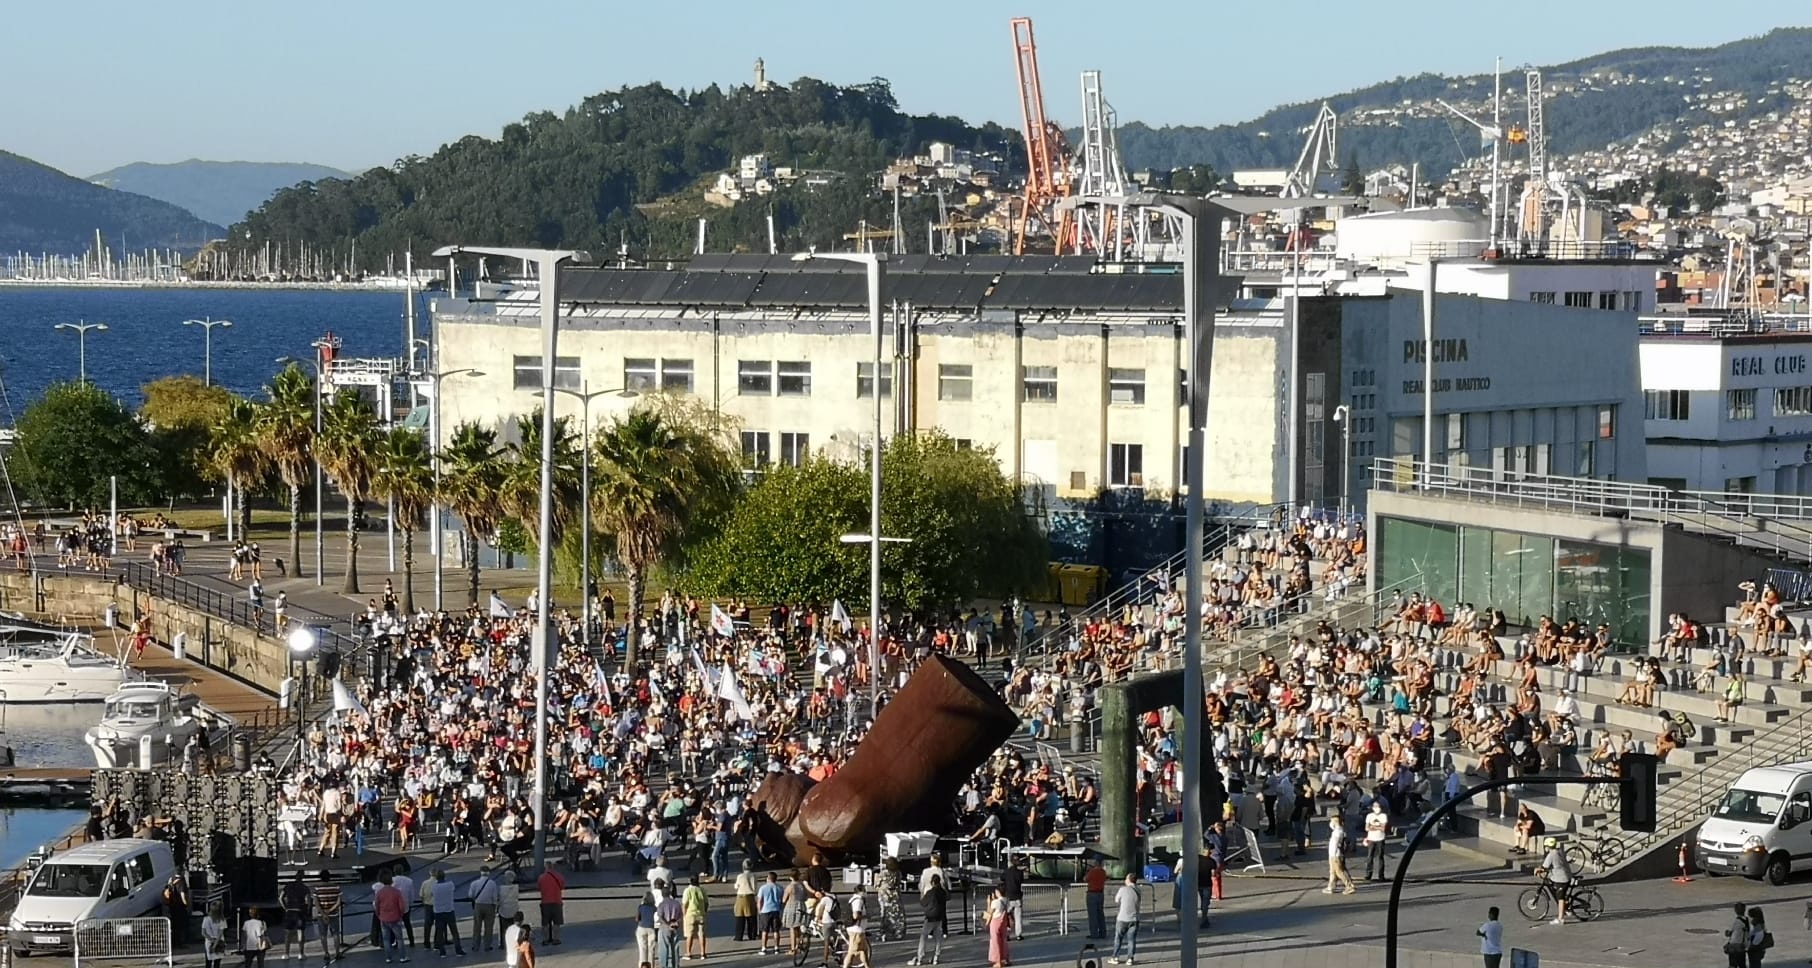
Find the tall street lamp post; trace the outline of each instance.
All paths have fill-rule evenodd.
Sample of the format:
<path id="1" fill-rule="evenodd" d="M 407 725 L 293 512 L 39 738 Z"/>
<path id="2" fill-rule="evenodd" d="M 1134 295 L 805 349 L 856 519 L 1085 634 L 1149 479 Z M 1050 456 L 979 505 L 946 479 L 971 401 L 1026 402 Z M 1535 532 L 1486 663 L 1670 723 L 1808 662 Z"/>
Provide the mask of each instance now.
<path id="1" fill-rule="evenodd" d="M 213 320 L 207 316 L 201 319 L 188 319 L 183 321 L 184 326 L 202 326 L 204 333 L 204 386 L 211 385 L 211 330 L 216 327 L 231 328 L 233 324 L 231 320 Z"/>
<path id="2" fill-rule="evenodd" d="M 78 337 L 79 359 L 79 376 L 80 382 L 87 383 L 85 342 L 87 333 L 92 330 L 102 332 L 107 331 L 110 327 L 105 323 L 88 323 L 79 321 L 75 323 L 57 323 L 54 328 L 58 330 L 70 330 L 76 332 Z"/>
<path id="3" fill-rule="evenodd" d="M 607 395 L 614 395 L 625 398 L 633 398 L 639 395 L 637 391 L 626 387 L 595 391 L 589 391 L 589 382 L 584 382 L 580 390 L 555 387 L 554 392 L 570 396 L 580 401 L 582 416 L 581 444 L 582 450 L 581 481 L 581 494 L 582 532 L 581 536 L 582 572 L 581 578 L 582 610 L 582 635 L 589 645 L 593 611 L 591 551 L 591 501 L 590 478 L 592 445 L 589 409 L 592 400 Z"/>
<path id="4" fill-rule="evenodd" d="M 1340 404 L 1333 410 L 1332 419 L 1342 427 L 1343 450 L 1340 464 L 1342 476 L 1341 501 L 1341 517 L 1344 525 L 1348 511 L 1350 492 L 1350 470 L 1349 463 L 1352 455 L 1351 442 L 1351 410 L 1347 404 Z"/>
<path id="5" fill-rule="evenodd" d="M 552 485 L 556 357 L 559 304 L 559 273 L 565 263 L 590 261 L 590 254 L 579 251 L 455 245 L 435 250 L 436 258 L 449 258 L 464 253 L 516 259 L 535 263 L 539 285 L 539 311 L 542 340 L 541 378 L 543 395 L 539 516 L 537 551 L 537 613 L 531 665 L 535 676 L 536 717 L 534 730 L 532 800 L 534 835 L 533 861 L 537 870 L 546 864 L 546 852 L 548 675 L 555 640 L 551 603 L 552 541 Z"/>
<path id="6" fill-rule="evenodd" d="M 441 479 L 441 382 L 448 377 L 463 375 L 477 377 L 485 376 L 483 371 L 470 368 L 425 372 L 419 377 L 430 385 L 429 410 L 433 490 L 430 504 L 431 554 L 434 558 L 433 589 L 436 612 L 444 610 L 444 552 L 442 546 L 442 534 L 440 501 Z"/>
<path id="7" fill-rule="evenodd" d="M 878 708 L 881 672 L 878 640 L 881 634 L 881 545 L 886 539 L 881 537 L 883 403 L 882 398 L 882 313 L 885 302 L 887 252 L 829 253 L 806 252 L 794 255 L 793 259 L 800 262 L 822 259 L 853 263 L 863 266 L 866 272 L 868 304 L 873 351 L 872 372 L 874 436 L 871 450 L 870 525 L 867 541 L 870 552 L 870 626 L 871 710 Z M 846 541 L 860 536 L 847 535 L 842 539 Z"/>
<path id="8" fill-rule="evenodd" d="M 305 625 L 298 625 L 287 635 L 287 643 L 291 657 L 300 666 L 300 675 L 296 696 L 298 705 L 297 728 L 298 757 L 304 747 L 305 739 L 308 673 L 307 665 L 309 657 L 317 645 L 318 635 L 313 629 Z"/>
<path id="9" fill-rule="evenodd" d="M 318 588 L 324 585 L 324 542 L 323 509 L 324 473 L 318 450 L 319 440 L 323 425 L 322 414 L 325 374 L 324 352 L 340 347 L 339 337 L 328 336 L 314 340 L 310 344 L 316 351 L 312 362 L 315 370 L 314 397 L 314 439 L 311 443 L 315 468 L 314 495 L 314 531 L 315 582 Z M 287 364 L 298 362 L 294 357 L 278 357 L 276 363 Z M 300 562 L 296 565 L 300 574 Z"/>

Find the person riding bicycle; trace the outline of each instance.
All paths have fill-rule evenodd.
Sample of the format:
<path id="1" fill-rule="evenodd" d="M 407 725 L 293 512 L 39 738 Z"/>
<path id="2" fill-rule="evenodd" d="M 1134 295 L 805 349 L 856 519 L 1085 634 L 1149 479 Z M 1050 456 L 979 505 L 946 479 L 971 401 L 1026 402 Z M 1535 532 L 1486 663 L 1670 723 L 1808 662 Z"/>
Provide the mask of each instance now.
<path id="1" fill-rule="evenodd" d="M 1557 916 L 1552 923 L 1558 925 L 1565 922 L 1568 902 L 1577 883 L 1577 879 L 1556 838 L 1548 837 L 1543 842 L 1546 854 L 1542 863 L 1534 872 L 1536 877 L 1547 882 L 1558 905 Z"/>

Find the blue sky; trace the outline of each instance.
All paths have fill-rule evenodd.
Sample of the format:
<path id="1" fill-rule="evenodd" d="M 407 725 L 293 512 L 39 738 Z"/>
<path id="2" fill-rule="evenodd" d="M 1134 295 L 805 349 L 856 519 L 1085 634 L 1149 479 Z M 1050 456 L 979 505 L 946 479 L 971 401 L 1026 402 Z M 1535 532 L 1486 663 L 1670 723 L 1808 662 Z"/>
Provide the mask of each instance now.
<path id="1" fill-rule="evenodd" d="M 1507 65 L 1559 62 L 1621 46 L 1716 44 L 1792 23 L 1794 5 L 1758 0 L 1654 0 L 1638 5 L 1523 0 L 1488 39 L 1480 36 L 1479 4 L 1437 0 L 1402 0 L 1386 5 L 1329 0 L 1114 3 L 1050 0 L 1035 2 L 719 2 L 620 3 L 615 0 L 312 0 L 301 5 L 249 0 L 190 0 L 174 5 L 134 0 L 91 0 L 80 5 L 4 0 L 0 16 L 8 41 L 0 73 L 0 146 L 84 177 L 129 161 L 227 160 L 304 161 L 360 170 L 476 133 L 493 137 L 503 124 L 536 110 L 558 110 L 591 93 L 656 79 L 674 88 L 748 82 L 754 58 L 765 57 L 770 77 L 783 83 L 803 74 L 845 84 L 886 76 L 905 109 L 1017 123 L 1010 17 L 1034 16 L 1048 110 L 1058 121 L 1076 122 L 1078 71 L 1096 67 L 1120 118 L 1159 124 L 1212 124 L 1244 120 L 1280 103 L 1317 97 L 1405 74 L 1480 72 L 1500 55 Z M 1139 20 L 1108 25 L 1101 18 L 1122 12 Z M 1325 27 L 1300 11 L 1326 7 Z"/>

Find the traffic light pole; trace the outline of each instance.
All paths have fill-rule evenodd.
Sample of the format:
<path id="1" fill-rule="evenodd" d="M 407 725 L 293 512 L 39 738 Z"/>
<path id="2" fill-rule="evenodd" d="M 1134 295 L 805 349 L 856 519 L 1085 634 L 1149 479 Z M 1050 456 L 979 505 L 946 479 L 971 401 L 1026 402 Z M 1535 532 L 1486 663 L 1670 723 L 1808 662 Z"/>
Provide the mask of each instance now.
<path id="1" fill-rule="evenodd" d="M 1622 776 L 1521 776 L 1489 781 L 1467 789 L 1458 796 L 1444 803 L 1425 818 L 1406 846 L 1392 879 L 1387 911 L 1384 968 L 1398 968 L 1399 907 L 1402 891 L 1410 864 L 1429 832 L 1479 794 L 1516 785 L 1552 786 L 1618 784 L 1624 788 L 1620 791 L 1622 822 L 1625 829 L 1654 831 L 1655 821 L 1657 759 L 1651 754 L 1632 754 L 1622 757 Z"/>

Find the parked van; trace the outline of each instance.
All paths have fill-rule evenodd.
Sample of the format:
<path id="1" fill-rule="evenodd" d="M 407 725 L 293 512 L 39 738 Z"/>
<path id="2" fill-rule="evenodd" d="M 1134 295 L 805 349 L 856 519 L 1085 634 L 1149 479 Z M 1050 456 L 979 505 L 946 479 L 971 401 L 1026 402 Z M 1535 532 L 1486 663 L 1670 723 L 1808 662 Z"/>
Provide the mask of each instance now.
<path id="1" fill-rule="evenodd" d="M 1770 884 L 1782 885 L 1792 873 L 1812 868 L 1812 761 L 1749 769 L 1731 787 L 1697 834 L 1699 866 L 1710 875 L 1739 874 L 1752 878 L 1765 878 Z"/>
<path id="2" fill-rule="evenodd" d="M 177 870 L 170 845 L 150 839 L 116 839 L 89 842 L 50 857 L 32 873 L 9 922 L 9 944 L 14 953 L 24 955 L 72 950 L 74 923 L 89 919 L 140 917 L 160 910 L 163 887 Z"/>

